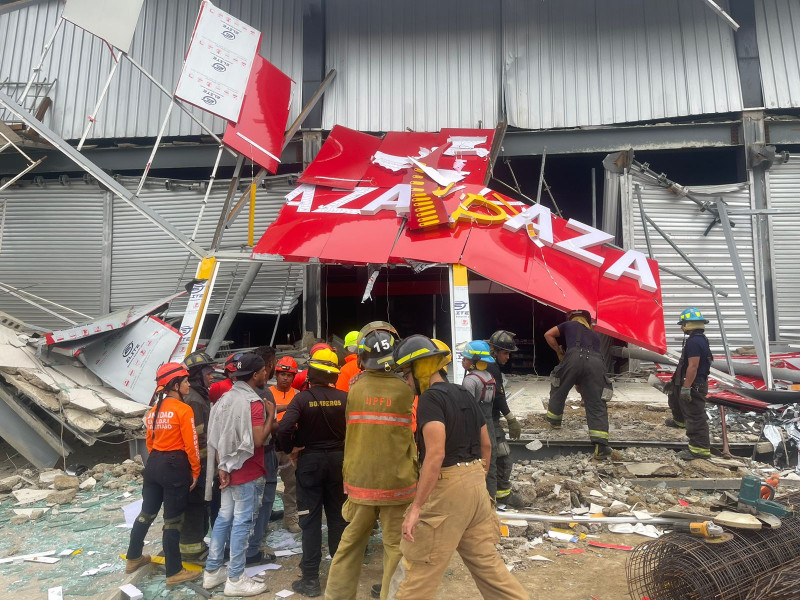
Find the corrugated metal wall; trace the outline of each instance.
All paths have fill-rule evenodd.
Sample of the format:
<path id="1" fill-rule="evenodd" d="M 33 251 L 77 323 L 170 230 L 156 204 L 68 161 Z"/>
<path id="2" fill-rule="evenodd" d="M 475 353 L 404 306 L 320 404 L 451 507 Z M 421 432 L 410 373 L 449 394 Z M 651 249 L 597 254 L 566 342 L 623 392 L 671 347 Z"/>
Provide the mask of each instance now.
<path id="1" fill-rule="evenodd" d="M 798 244 L 798 232 L 800 232 L 800 214 L 769 217 L 772 255 L 772 269 L 776 322 L 776 329 L 781 339 L 795 341 L 800 340 L 800 244 Z M 798 210 L 800 191 L 800 155 L 794 154 L 787 163 L 774 165 L 767 171 L 768 185 L 768 200 L 770 208 Z"/>
<path id="2" fill-rule="evenodd" d="M 443 127 L 477 127 L 480 120 L 484 127 L 494 127 L 500 116 L 500 0 L 409 0 L 402 2 L 376 2 L 372 0 L 335 0 L 326 3 L 326 68 L 336 68 L 337 76 L 324 98 L 323 128 L 329 129 L 337 124 L 365 131 L 403 130 L 407 127 L 417 131 L 436 131 Z"/>
<path id="3" fill-rule="evenodd" d="M 711 219 L 710 213 L 700 213 L 698 205 L 686 199 L 681 199 L 660 187 L 652 187 L 639 182 L 646 212 L 695 263 L 720 290 L 728 293 L 728 297 L 718 297 L 729 343 L 732 347 L 753 345 L 722 228 L 717 224 L 706 237 L 703 234 Z M 692 306 L 698 307 L 711 322 L 707 334 L 715 352 L 722 352 L 721 339 L 713 301 L 709 291 L 661 271 L 660 275 L 668 346 L 673 350 L 680 351 L 683 335 L 676 324 L 681 311 Z M 731 217 L 736 224 L 733 230 L 746 278 L 750 288 L 751 298 L 755 303 L 755 265 L 752 229 L 749 217 Z M 648 228 L 655 258 L 659 263 L 695 280 L 700 278 L 653 228 Z M 629 226 L 633 227 L 633 247 L 647 254 L 647 250 L 637 201 L 630 183 L 630 193 L 623 196 L 622 210 L 634 215 L 625 231 L 626 242 L 631 239 Z M 739 186 L 740 190 L 730 193 L 715 192 L 709 199 L 723 196 L 731 209 L 751 207 L 748 186 Z M 693 193 L 711 192 L 711 188 L 693 187 Z"/>
<path id="4" fill-rule="evenodd" d="M 65 139 L 80 139 L 87 117 L 93 108 L 112 65 L 110 54 L 103 41 L 65 22 L 42 69 L 42 78 L 57 79 L 51 108 L 45 122 Z M 146 0 L 133 42 L 131 56 L 169 90 L 174 90 L 199 9 L 200 0 Z M 293 78 L 296 83 L 290 120 L 299 114 L 302 92 L 302 3 L 291 0 L 216 0 L 214 4 L 261 30 L 263 34 L 261 54 Z M 125 59 L 115 76 L 90 138 L 156 137 L 170 100 Z M 47 0 L 0 16 L 0 81 L 26 81 L 57 21 L 62 3 L 58 0 Z M 164 135 L 170 136 L 202 134 L 202 129 L 181 111 L 175 110 Z M 224 131 L 224 122 L 196 108 L 195 113 L 218 134 Z"/>
<path id="5" fill-rule="evenodd" d="M 738 111 L 743 108 L 732 29 L 699 0 L 503 0 L 503 29 L 504 93 L 509 125 L 523 128 L 544 129 L 644 121 L 680 116 Z"/>
<path id="6" fill-rule="evenodd" d="M 7 189 L 0 194 L 0 201 L 4 201 L 6 206 L 0 241 L 0 281 L 91 316 L 102 314 L 103 242 L 104 193 L 95 185 L 88 185 L 78 181 L 65 188 L 54 181 L 47 181 L 45 189 L 34 186 Z M 26 322 L 44 328 L 65 328 L 68 323 L 9 295 L 0 290 L 0 310 Z M 81 322 L 83 318 L 52 306 L 44 305 L 76 322 Z"/>
<path id="7" fill-rule="evenodd" d="M 178 285 L 183 286 L 194 277 L 198 260 L 191 258 L 183 274 L 187 253 L 164 233 L 157 229 L 122 201 L 115 199 L 113 209 L 113 234 L 111 306 L 117 308 L 132 304 L 142 304 L 173 293 Z M 168 189 L 153 182 L 144 187 L 141 199 L 189 237 L 193 230 L 204 192 L 198 189 Z M 289 265 L 280 264 L 263 266 L 240 311 L 249 313 L 277 314 L 287 278 Z M 257 240 L 271 222 L 275 219 L 287 193 L 295 187 L 283 180 L 266 190 L 258 188 L 255 232 Z M 223 262 L 219 268 L 209 313 L 220 312 L 228 289 L 233 294 L 247 269 L 247 264 Z M 204 249 L 210 246 L 229 182 L 219 179 L 214 186 L 196 240 Z M 220 250 L 246 251 L 248 213 L 245 207 L 233 226 L 225 233 Z M 294 266 L 282 313 L 294 308 L 303 287 L 303 268 Z M 170 314 L 182 313 L 185 304 L 185 298 L 170 306 Z"/>
<path id="8" fill-rule="evenodd" d="M 756 0 L 755 4 L 757 37 L 764 103 L 765 108 L 777 108 L 800 107 L 800 21 L 800 3 L 795 0 Z"/>

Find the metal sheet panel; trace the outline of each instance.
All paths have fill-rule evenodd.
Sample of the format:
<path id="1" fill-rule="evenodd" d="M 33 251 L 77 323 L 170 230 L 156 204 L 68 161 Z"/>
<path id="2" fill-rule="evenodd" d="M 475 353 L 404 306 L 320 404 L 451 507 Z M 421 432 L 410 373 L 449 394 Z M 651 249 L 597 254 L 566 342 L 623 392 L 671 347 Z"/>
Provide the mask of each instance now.
<path id="1" fill-rule="evenodd" d="M 652 187 L 639 182 L 646 212 L 692 260 L 720 290 L 728 293 L 728 297 L 718 297 L 729 343 L 733 348 L 752 344 L 751 338 L 722 228 L 716 224 L 707 236 L 703 235 L 712 218 L 709 213 L 701 213 L 696 204 L 684 198 L 679 198 L 660 187 Z M 672 350 L 680 351 L 683 338 L 680 328 L 676 325 L 681 311 L 689 307 L 698 307 L 711 322 L 706 331 L 714 352 L 722 352 L 721 338 L 712 299 L 709 291 L 663 271 L 661 275 L 662 295 L 668 347 Z M 756 285 L 753 235 L 749 217 L 734 216 L 734 235 L 753 302 L 756 297 Z M 653 228 L 648 229 L 655 259 L 660 264 L 695 280 L 700 279 L 691 268 L 660 236 Z M 633 184 L 638 182 L 634 179 L 628 186 L 629 192 L 623 198 L 623 210 L 632 214 L 633 239 L 630 247 L 648 253 Z M 749 189 L 745 184 L 735 191 L 722 193 L 711 187 L 693 187 L 691 191 L 712 200 L 722 195 L 731 210 L 751 208 Z M 624 233 L 627 243 L 631 239 L 629 226 Z"/>
<path id="2" fill-rule="evenodd" d="M 180 289 L 194 277 L 198 261 L 192 257 L 187 261 L 187 253 L 171 239 L 153 226 L 125 203 L 115 199 L 113 217 L 112 284 L 111 309 L 153 301 Z M 195 184 L 192 189 L 174 183 L 168 191 L 163 183 L 151 179 L 142 192 L 141 199 L 188 236 L 192 235 L 204 192 Z M 276 315 L 280 307 L 289 265 L 266 265 L 262 268 L 240 312 Z M 281 178 L 271 184 L 268 190 L 259 187 L 257 194 L 255 228 L 256 240 L 276 217 L 284 202 L 284 197 L 295 186 L 288 184 L 286 178 Z M 232 296 L 248 268 L 245 263 L 224 262 L 220 265 L 208 313 L 219 313 L 229 290 Z M 201 246 L 209 248 L 229 183 L 218 179 L 212 190 L 196 239 Z M 247 251 L 247 206 L 225 234 L 220 250 Z M 294 307 L 303 288 L 303 267 L 294 266 L 282 312 L 287 312 Z M 185 307 L 185 298 L 170 306 L 170 315 L 182 314 Z M 130 187 L 134 181 L 125 181 Z"/>
<path id="3" fill-rule="evenodd" d="M 645 121 L 672 117 L 737 111 L 743 108 L 732 29 L 703 3 L 693 0 L 503 0 L 503 87 L 509 126 L 533 129 L 547 129 Z"/>
<path id="4" fill-rule="evenodd" d="M 43 66 L 41 77 L 51 81 L 57 78 L 52 104 L 45 123 L 66 139 L 79 139 L 112 65 L 111 55 L 103 41 L 68 23 L 64 23 Z M 132 45 L 131 56 L 168 89 L 174 90 L 200 5 L 200 0 L 146 0 Z M 291 0 L 216 0 L 215 5 L 263 31 L 261 54 L 296 81 L 290 119 L 294 119 L 300 111 L 302 74 L 302 3 Z M 170 100 L 125 59 L 116 74 L 103 107 L 99 113 L 90 138 L 156 137 Z M 0 81 L 26 81 L 59 17 L 62 1 L 48 0 L 0 16 Z M 175 110 L 164 135 L 169 136 L 198 135 L 204 133 L 185 113 Z M 224 121 L 198 109 L 192 109 L 215 133 L 224 132 Z"/>
<path id="5" fill-rule="evenodd" d="M 323 112 L 323 128 L 330 129 L 337 124 L 363 131 L 404 131 L 407 127 L 417 131 L 437 131 L 443 127 L 492 127 L 500 117 L 500 0 L 411 0 L 404 2 L 376 2 L 372 0 L 339 0 L 326 3 L 326 67 L 337 69 L 337 76 L 325 96 Z"/>
<path id="6" fill-rule="evenodd" d="M 790 342 L 800 340 L 800 259 L 800 246 L 796 240 L 800 229 L 800 215 L 794 214 L 769 217 L 773 264 L 772 269 L 774 292 L 775 312 L 779 337 Z M 798 210 L 797 198 L 800 187 L 800 155 L 794 154 L 787 163 L 774 165 L 767 173 L 768 183 L 768 202 L 770 208 Z"/>
<path id="7" fill-rule="evenodd" d="M 758 0 L 755 4 L 757 38 L 764 104 L 765 108 L 779 108 L 800 107 L 800 36 L 800 4 L 795 0 Z"/>
<path id="8" fill-rule="evenodd" d="M 0 193 L 0 200 L 5 201 L 5 216 L 0 239 L 0 281 L 93 317 L 102 314 L 103 217 L 104 192 L 96 185 L 88 185 L 76 180 L 66 187 L 48 179 L 44 188 L 36 186 L 14 187 Z M 46 329 L 64 328 L 69 323 L 5 293 L 0 293 L 0 310 L 30 324 Z M 47 307 L 78 322 L 84 321 L 81 317 L 54 307 Z"/>

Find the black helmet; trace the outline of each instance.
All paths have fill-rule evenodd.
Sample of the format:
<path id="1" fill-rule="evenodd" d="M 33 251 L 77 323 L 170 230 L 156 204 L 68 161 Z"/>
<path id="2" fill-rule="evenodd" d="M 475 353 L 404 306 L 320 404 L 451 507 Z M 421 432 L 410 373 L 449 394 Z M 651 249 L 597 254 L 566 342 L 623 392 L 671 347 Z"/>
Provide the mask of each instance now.
<path id="1" fill-rule="evenodd" d="M 393 350 L 395 349 L 396 339 L 388 330 L 378 329 L 368 333 L 359 343 L 359 357 L 364 369 L 369 370 L 379 370 L 390 371 L 394 366 Z"/>
<path id="2" fill-rule="evenodd" d="M 423 335 L 416 334 L 408 337 L 401 341 L 396 347 L 394 351 L 394 362 L 399 367 L 403 367 L 412 363 L 418 359 L 432 356 L 448 354 L 448 352 L 440 348 L 429 338 Z"/>
<path id="3" fill-rule="evenodd" d="M 385 321 L 373 321 L 362 327 L 358 334 L 357 338 L 359 346 L 358 348 L 359 352 L 365 350 L 362 346 L 362 342 L 370 332 L 381 330 L 389 332 L 395 337 L 395 340 L 399 340 L 399 335 L 395 328 L 389 323 Z"/>
<path id="4" fill-rule="evenodd" d="M 584 317 L 586 320 L 591 322 L 592 319 L 589 311 L 584 309 L 576 309 L 567 311 L 566 316 L 569 321 L 574 317 L 579 316 Z"/>
<path id="5" fill-rule="evenodd" d="M 498 330 L 491 335 L 488 341 L 489 345 L 497 349 L 504 350 L 511 352 L 517 352 L 518 348 L 515 343 L 514 338 L 516 334 L 505 330 Z"/>
<path id="6" fill-rule="evenodd" d="M 191 353 L 185 358 L 184 363 L 187 369 L 191 370 L 198 367 L 206 366 L 210 366 L 214 364 L 213 360 L 206 352 L 200 351 L 196 351 Z"/>

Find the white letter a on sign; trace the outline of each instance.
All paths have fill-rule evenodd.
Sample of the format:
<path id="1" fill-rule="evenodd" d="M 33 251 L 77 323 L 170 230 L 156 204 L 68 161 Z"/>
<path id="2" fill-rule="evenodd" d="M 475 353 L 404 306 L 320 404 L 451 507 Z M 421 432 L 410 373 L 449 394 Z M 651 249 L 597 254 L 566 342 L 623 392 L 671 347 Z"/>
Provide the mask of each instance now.
<path id="1" fill-rule="evenodd" d="M 642 253 L 635 250 L 627 250 L 625 254 L 610 267 L 603 275 L 616 281 L 622 276 L 629 277 L 636 280 L 639 284 L 640 288 L 650 292 L 655 292 L 657 288 L 654 277 L 646 258 Z"/>

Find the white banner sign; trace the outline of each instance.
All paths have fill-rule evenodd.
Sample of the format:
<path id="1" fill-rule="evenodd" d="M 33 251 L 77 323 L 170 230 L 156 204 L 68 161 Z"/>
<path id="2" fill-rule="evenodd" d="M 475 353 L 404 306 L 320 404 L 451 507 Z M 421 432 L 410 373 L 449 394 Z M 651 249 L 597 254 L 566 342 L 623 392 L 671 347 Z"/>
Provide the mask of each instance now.
<path id="1" fill-rule="evenodd" d="M 168 361 L 180 339 L 179 332 L 156 317 L 146 317 L 132 325 L 124 328 L 88 345 L 79 356 L 86 366 L 106 383 L 138 403 L 149 404 L 156 389 L 155 375 L 159 366 Z"/>
<path id="2" fill-rule="evenodd" d="M 67 0 L 62 14 L 63 18 L 90 33 L 103 39 L 113 46 L 126 53 L 129 52 L 144 0 Z"/>
<path id="3" fill-rule="evenodd" d="M 458 384 L 462 382 L 465 372 L 461 363 L 463 356 L 457 348 L 463 344 L 472 340 L 471 317 L 469 298 L 467 268 L 461 265 L 451 265 L 450 270 L 451 302 L 451 322 L 453 333 L 453 346 L 452 350 L 454 382 Z"/>
<path id="4" fill-rule="evenodd" d="M 260 43 L 261 33 L 216 7 L 208 1 L 203 1 L 200 12 L 178 84 L 175 92 L 175 96 L 234 123 L 238 121 L 248 80 Z"/>

